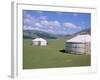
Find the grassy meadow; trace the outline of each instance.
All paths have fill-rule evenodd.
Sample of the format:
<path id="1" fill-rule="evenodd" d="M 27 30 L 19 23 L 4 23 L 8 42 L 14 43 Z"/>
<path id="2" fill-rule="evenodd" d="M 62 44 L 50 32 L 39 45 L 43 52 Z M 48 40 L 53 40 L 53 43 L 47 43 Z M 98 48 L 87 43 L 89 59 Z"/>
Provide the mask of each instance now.
<path id="1" fill-rule="evenodd" d="M 64 39 L 61 38 L 59 39 L 48 39 L 47 42 L 48 40 L 48 45 L 43 47 L 39 46 L 33 46 L 31 40 L 33 39 L 24 39 L 23 42 L 23 69 L 29 69 L 44 68 L 48 68 L 63 67 L 68 67 L 83 66 L 90 66 L 90 55 L 83 55 L 85 54 L 81 55 L 75 54 L 65 53 L 60 50 L 63 50 L 64 48 L 64 44 L 66 40 L 67 39 L 62 38 Z"/>

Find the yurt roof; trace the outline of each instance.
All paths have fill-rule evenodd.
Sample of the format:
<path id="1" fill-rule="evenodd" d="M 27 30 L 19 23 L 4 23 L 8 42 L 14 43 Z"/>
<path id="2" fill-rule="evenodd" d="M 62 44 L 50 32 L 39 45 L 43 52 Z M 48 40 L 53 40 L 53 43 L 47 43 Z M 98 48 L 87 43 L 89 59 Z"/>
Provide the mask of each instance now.
<path id="1" fill-rule="evenodd" d="M 74 37 L 73 38 L 66 41 L 67 42 L 82 42 L 80 43 L 90 42 L 91 40 L 91 36 L 89 35 L 78 35 Z"/>
<path id="2" fill-rule="evenodd" d="M 42 38 L 36 38 L 31 41 L 45 41 L 46 43 L 46 40 Z"/>

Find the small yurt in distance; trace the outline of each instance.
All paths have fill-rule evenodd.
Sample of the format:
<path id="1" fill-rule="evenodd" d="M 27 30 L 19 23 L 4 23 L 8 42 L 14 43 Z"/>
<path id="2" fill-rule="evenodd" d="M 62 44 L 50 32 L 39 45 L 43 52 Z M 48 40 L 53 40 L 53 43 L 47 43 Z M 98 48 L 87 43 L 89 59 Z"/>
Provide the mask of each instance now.
<path id="1" fill-rule="evenodd" d="M 90 50 L 91 46 L 90 43 L 91 45 L 91 36 L 86 34 L 87 35 L 78 35 L 69 40 L 68 39 L 65 43 L 65 51 L 69 53 L 83 54 L 90 54 Z"/>
<path id="2" fill-rule="evenodd" d="M 43 46 L 47 46 L 47 41 L 45 39 L 41 38 L 36 38 L 32 40 L 32 45 Z"/>

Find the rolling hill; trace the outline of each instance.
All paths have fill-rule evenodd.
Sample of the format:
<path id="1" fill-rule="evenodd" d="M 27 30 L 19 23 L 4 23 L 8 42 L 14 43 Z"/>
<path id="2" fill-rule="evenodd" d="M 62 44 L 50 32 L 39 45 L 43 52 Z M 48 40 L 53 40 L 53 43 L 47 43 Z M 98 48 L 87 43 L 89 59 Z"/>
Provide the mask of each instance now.
<path id="1" fill-rule="evenodd" d="M 91 28 L 87 28 L 78 32 L 74 33 L 74 35 L 81 34 L 87 34 L 91 35 Z"/>
<path id="2" fill-rule="evenodd" d="M 68 34 L 63 37 L 63 38 L 70 39 L 75 36 L 81 34 L 82 35 L 83 34 L 87 34 L 91 35 L 91 28 L 87 28 L 85 29 L 80 31 L 72 34 Z"/>
<path id="3" fill-rule="evenodd" d="M 69 39 L 77 35 L 82 34 L 87 34 L 91 35 L 91 29 L 90 28 L 86 28 L 86 29 L 80 31 L 72 34 L 61 35 L 53 34 L 41 31 L 37 30 L 24 30 L 23 33 L 23 38 L 28 38 L 26 39 L 31 38 L 31 39 L 34 38 L 32 39 L 36 38 L 43 37 L 41 38 L 52 39 L 61 38 L 65 38 Z"/>
<path id="4" fill-rule="evenodd" d="M 39 37 L 51 39 L 56 39 L 58 37 L 56 35 L 45 32 L 36 30 L 24 30 L 23 33 L 23 38 L 38 38 Z"/>

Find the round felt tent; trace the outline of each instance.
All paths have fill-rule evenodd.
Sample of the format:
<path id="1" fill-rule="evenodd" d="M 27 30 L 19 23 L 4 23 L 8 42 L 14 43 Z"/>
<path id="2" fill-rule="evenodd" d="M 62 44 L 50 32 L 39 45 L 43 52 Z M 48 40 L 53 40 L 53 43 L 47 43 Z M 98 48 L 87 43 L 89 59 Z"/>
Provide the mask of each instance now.
<path id="1" fill-rule="evenodd" d="M 32 40 L 32 45 L 42 46 L 46 46 L 47 45 L 47 41 L 45 39 L 41 38 L 37 38 Z"/>
<path id="2" fill-rule="evenodd" d="M 76 36 L 71 39 L 66 41 L 65 44 L 65 51 L 69 53 L 83 54 L 90 54 L 90 48 L 91 40 L 91 36 L 89 35 L 78 35 Z"/>

